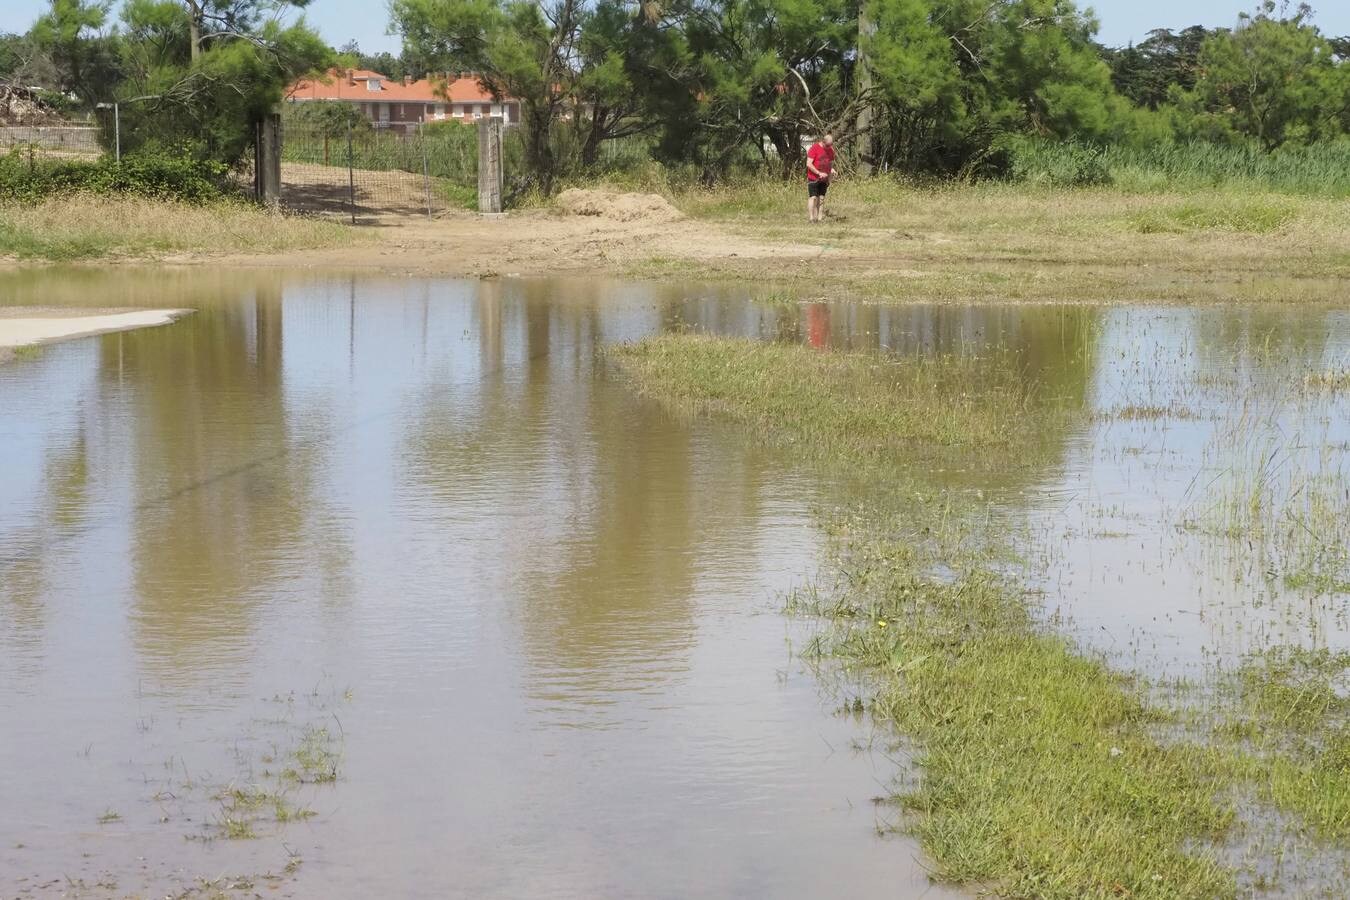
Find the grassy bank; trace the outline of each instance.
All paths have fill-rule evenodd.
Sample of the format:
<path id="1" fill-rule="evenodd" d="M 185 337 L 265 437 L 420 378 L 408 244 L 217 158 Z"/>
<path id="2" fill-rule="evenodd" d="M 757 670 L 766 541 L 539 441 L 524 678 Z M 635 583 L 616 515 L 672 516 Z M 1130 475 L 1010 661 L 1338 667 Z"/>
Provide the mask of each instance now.
<path id="1" fill-rule="evenodd" d="M 1345 764 L 1347 705 L 1329 685 L 1346 675 L 1350 660 L 1273 652 L 1248 661 L 1217 693 L 1188 697 L 1174 709 L 1156 698 L 1179 689 L 1115 671 L 1047 626 L 1010 566 L 997 518 L 977 493 L 948 490 L 931 478 L 927 459 L 965 450 L 1032 473 L 1047 464 L 1042 438 L 1070 425 L 1080 409 L 1041 390 L 999 359 L 957 357 L 896 361 L 865 354 L 820 354 L 805 348 L 676 335 L 656 338 L 612 352 L 613 362 L 637 391 L 686 416 L 711 416 L 741 424 L 757 439 L 801 452 L 805 463 L 866 472 L 867 496 L 827 516 L 835 560 L 818 585 L 791 598 L 790 608 L 819 615 L 828 623 L 811 651 L 870 673 L 869 711 L 917 743 L 917 779 L 896 791 L 907 828 L 920 838 L 942 878 L 1014 897 L 1224 897 L 1257 889 L 1277 878 L 1278 858 L 1292 840 L 1298 854 L 1336 856 L 1350 837 L 1350 767 Z"/>
<path id="2" fill-rule="evenodd" d="M 1342 302 L 1350 274 L 1350 206 L 1335 196 L 1286 192 L 1237 181 L 1209 185 L 1164 180 L 1146 189 L 1114 186 L 1071 187 L 1003 183 L 915 185 L 888 178 L 838 180 L 829 192 L 826 224 L 814 227 L 805 222 L 805 194 L 802 184 L 765 179 L 700 188 L 665 181 L 658 174 L 614 184 L 617 189 L 661 191 L 690 218 L 726 229 L 746 243 L 733 256 L 723 251 L 724 243 L 706 245 L 703 252 L 663 252 L 658 244 L 631 271 L 644 276 L 752 280 L 803 296 L 831 295 L 880 300 L 952 302 Z"/>
<path id="3" fill-rule="evenodd" d="M 343 245 L 361 240 L 359 233 L 334 223 L 273 213 L 243 202 L 224 201 L 196 204 L 153 199 L 82 194 L 49 198 L 35 203 L 12 203 L 0 205 L 0 257 L 56 261 L 104 258 L 151 258 L 180 253 L 212 255 L 235 253 L 279 253 Z"/>

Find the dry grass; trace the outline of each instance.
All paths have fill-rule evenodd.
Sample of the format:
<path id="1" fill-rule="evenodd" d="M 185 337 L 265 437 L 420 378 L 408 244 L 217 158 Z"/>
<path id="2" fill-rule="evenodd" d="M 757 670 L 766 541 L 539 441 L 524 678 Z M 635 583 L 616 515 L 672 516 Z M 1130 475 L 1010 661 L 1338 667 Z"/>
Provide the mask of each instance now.
<path id="1" fill-rule="evenodd" d="M 276 213 L 239 201 L 200 205 L 143 199 L 98 197 L 86 195 L 49 199 L 35 205 L 11 205 L 0 208 L 0 255 L 28 259 L 66 260 L 113 257 L 152 257 L 178 253 L 209 254 L 280 252 L 337 246 L 361 240 L 359 233 L 340 224 Z"/>
<path id="2" fill-rule="evenodd" d="M 643 274 L 687 273 L 698 276 L 773 279 L 777 288 L 819 289 L 824 277 L 833 293 L 878 300 L 1071 302 L 1076 301 L 1266 301 L 1332 303 L 1343 300 L 1350 268 L 1350 206 L 1338 200 L 1233 190 L 1129 193 L 1111 189 L 1055 189 L 996 184 L 918 188 L 880 179 L 839 182 L 829 194 L 827 223 L 814 227 L 806 223 L 802 185 L 764 182 L 672 194 L 677 205 L 689 216 L 713 222 L 750 237 L 803 246 L 797 259 L 777 260 L 771 269 L 760 260 L 705 258 L 651 260 Z"/>

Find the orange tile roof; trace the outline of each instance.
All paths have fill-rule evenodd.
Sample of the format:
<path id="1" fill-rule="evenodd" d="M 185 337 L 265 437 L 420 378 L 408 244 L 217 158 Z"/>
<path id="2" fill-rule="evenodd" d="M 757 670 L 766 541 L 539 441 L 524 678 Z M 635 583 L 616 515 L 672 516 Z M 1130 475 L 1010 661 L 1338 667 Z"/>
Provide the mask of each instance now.
<path id="1" fill-rule="evenodd" d="M 346 70 L 330 69 L 322 79 L 300 79 L 287 90 L 287 99 L 318 100 L 378 101 L 438 103 L 449 102 L 493 102 L 493 97 L 474 76 L 460 76 L 447 83 L 443 78 L 425 78 L 406 84 L 402 81 L 388 78 L 380 73 L 361 69 Z M 367 86 L 368 79 L 380 79 L 380 90 L 372 91 Z"/>

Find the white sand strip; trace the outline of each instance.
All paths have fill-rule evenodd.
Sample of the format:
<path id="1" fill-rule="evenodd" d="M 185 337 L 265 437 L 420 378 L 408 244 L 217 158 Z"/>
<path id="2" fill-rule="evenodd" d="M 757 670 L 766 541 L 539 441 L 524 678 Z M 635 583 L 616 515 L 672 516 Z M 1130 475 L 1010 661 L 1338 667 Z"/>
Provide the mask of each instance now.
<path id="1" fill-rule="evenodd" d="M 9 349 L 24 346 L 72 339 L 106 333 L 165 325 L 193 311 L 188 309 L 169 309 L 165 310 L 142 310 L 108 314 L 5 317 L 0 309 L 0 348 Z"/>

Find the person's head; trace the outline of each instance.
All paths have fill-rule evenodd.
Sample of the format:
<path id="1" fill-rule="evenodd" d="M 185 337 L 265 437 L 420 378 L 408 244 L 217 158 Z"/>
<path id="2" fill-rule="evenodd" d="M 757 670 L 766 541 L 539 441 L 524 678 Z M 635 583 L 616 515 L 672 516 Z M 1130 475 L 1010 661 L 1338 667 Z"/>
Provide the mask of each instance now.
<path id="1" fill-rule="evenodd" d="M 827 131 L 822 135 L 820 140 L 823 145 L 828 147 L 833 145 L 834 141 L 834 138 L 831 132 Z"/>

